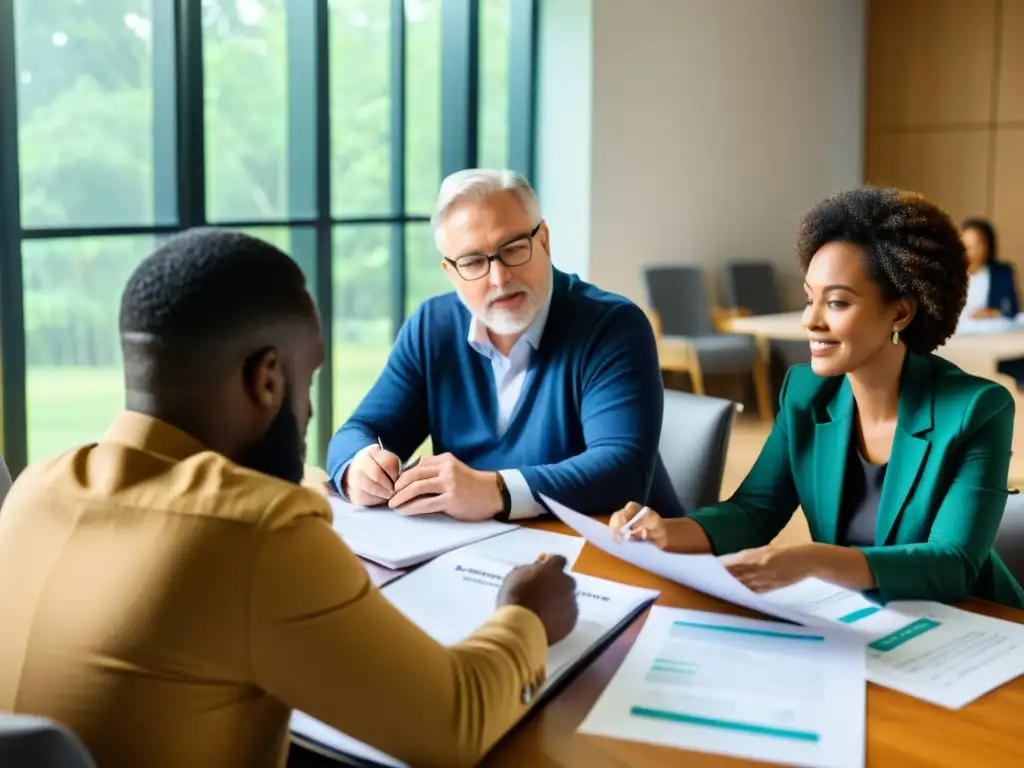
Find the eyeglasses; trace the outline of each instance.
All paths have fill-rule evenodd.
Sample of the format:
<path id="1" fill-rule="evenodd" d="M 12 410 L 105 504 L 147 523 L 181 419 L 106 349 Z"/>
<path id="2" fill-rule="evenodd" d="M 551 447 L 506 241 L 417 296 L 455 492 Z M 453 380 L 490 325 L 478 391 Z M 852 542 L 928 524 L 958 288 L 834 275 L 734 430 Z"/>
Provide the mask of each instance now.
<path id="1" fill-rule="evenodd" d="M 481 279 L 488 275 L 493 261 L 500 261 L 506 268 L 515 268 L 526 264 L 532 259 L 532 242 L 540 228 L 542 221 L 528 234 L 519 237 L 502 246 L 498 251 L 490 255 L 482 254 L 466 254 L 453 260 L 445 256 L 446 261 L 453 265 L 460 277 L 465 280 L 470 281 Z"/>

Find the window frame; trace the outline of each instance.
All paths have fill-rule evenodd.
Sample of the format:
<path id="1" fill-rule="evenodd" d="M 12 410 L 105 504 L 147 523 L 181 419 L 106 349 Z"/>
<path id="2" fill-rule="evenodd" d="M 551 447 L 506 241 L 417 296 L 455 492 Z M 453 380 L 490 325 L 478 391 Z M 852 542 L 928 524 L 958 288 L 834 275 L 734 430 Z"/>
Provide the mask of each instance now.
<path id="1" fill-rule="evenodd" d="M 156 221 L 174 222 L 148 226 L 22 227 L 20 205 L 15 0 L 0 0 L 0 201 L 0 338 L 2 430 L 0 448 L 13 475 L 27 463 L 26 350 L 21 244 L 29 240 L 129 235 L 168 235 L 208 223 L 206 193 L 202 9 L 201 0 L 153 0 L 153 127 Z M 290 210 L 309 209 L 309 196 L 313 197 L 315 216 L 254 221 L 218 220 L 216 226 L 251 229 L 311 227 L 315 234 L 315 300 L 329 322 L 322 323 L 326 356 L 314 402 L 318 445 L 312 446 L 322 458 L 336 426 L 334 410 L 333 281 L 333 233 L 336 226 L 390 224 L 389 261 L 392 339 L 406 319 L 408 283 L 406 271 L 406 233 L 408 224 L 430 222 L 425 212 L 410 212 L 406 206 L 406 50 L 407 24 L 404 0 L 390 0 L 390 117 L 393 128 L 389 148 L 391 214 L 376 216 L 336 217 L 331 208 L 330 0 L 287 0 L 288 36 L 299 44 L 287 46 L 290 191 L 303 197 Z M 480 4 L 488 0 L 441 0 L 441 175 L 477 164 Z M 534 164 L 538 0 L 515 0 L 511 5 L 510 31 L 508 167 L 531 176 Z M 297 84 L 315 82 L 312 94 Z"/>

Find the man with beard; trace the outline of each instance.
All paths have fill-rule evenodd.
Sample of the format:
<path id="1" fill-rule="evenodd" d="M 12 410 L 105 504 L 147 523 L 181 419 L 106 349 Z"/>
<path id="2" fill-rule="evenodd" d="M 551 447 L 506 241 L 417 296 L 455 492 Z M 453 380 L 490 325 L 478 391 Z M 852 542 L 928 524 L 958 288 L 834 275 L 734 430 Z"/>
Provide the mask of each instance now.
<path id="1" fill-rule="evenodd" d="M 326 467 L 338 491 L 357 506 L 387 505 L 404 514 L 444 513 L 462 520 L 531 518 L 545 513 L 537 496 L 544 494 L 587 514 L 609 513 L 632 492 L 670 506 L 669 516 L 682 513 L 658 454 L 664 396 L 656 345 L 648 318 L 634 303 L 552 268 L 549 231 L 529 182 L 515 172 L 475 169 L 458 172 L 443 180 L 432 220 L 442 265 L 456 292 L 426 300 L 403 326 L 381 377 L 331 442 Z M 434 454 L 403 470 L 402 465 L 429 435 Z"/>
<path id="2" fill-rule="evenodd" d="M 370 584 L 366 571 L 332 529 L 326 499 L 301 485 L 310 382 L 323 357 L 318 318 L 298 265 L 271 245 L 238 233 L 196 229 L 168 241 L 135 270 L 123 294 L 120 317 L 128 406 L 99 441 L 26 468 L 8 495 L 0 520 L 0 709 L 50 718 L 71 728 L 103 767 L 281 766 L 288 747 L 288 720 L 293 707 L 414 765 L 470 765 L 525 712 L 544 676 L 547 646 L 568 634 L 577 618 L 574 585 L 559 557 L 515 569 L 502 586 L 495 615 L 465 642 L 444 648 L 408 621 Z"/>

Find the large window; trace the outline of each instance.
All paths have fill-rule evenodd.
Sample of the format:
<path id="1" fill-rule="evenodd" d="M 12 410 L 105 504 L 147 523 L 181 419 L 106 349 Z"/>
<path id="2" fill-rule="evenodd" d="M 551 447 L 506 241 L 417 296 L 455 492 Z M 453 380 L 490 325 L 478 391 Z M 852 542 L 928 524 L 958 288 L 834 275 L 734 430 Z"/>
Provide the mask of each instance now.
<path id="1" fill-rule="evenodd" d="M 512 167 L 529 175 L 532 163 L 532 82 L 535 0 L 0 0 L 0 345 L 3 355 L 3 452 L 15 472 L 30 461 L 98 438 L 124 402 L 116 317 L 119 294 L 130 271 L 166 236 L 188 228 L 212 224 L 239 229 L 274 243 L 290 254 L 305 271 L 323 319 L 328 359 L 315 384 L 309 460 L 320 462 L 329 436 L 360 401 L 382 369 L 398 327 L 423 298 L 449 289 L 428 221 L 438 183 L 445 173 L 475 165 Z"/>

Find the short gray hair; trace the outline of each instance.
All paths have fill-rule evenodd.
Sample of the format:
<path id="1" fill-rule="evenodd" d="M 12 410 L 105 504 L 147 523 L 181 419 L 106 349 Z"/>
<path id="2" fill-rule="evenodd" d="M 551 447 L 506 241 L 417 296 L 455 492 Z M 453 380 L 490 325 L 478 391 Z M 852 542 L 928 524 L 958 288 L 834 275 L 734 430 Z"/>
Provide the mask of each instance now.
<path id="1" fill-rule="evenodd" d="M 482 200 L 501 192 L 510 192 L 517 198 L 524 208 L 534 226 L 541 221 L 540 205 L 535 192 L 527 180 L 517 172 L 506 169 L 501 170 L 487 169 L 464 169 L 451 174 L 442 181 L 431 220 L 436 240 L 441 225 L 452 207 L 464 200 Z"/>

